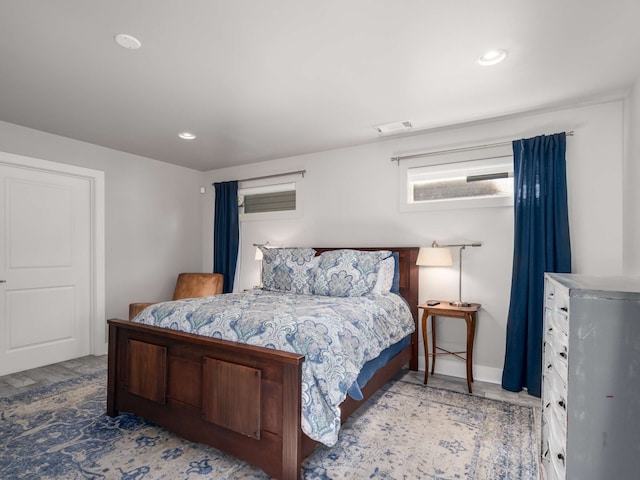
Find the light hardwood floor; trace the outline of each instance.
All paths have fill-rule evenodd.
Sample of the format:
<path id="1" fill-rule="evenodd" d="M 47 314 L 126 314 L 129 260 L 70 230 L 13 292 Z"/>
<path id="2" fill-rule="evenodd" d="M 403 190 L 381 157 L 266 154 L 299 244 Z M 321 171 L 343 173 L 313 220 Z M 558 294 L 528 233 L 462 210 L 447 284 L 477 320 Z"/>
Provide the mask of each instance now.
<path id="1" fill-rule="evenodd" d="M 107 367 L 107 355 L 102 356 L 87 356 L 63 362 L 0 377 L 0 397 L 5 397 L 42 386 L 47 385 L 74 378 L 85 374 L 92 373 Z"/>

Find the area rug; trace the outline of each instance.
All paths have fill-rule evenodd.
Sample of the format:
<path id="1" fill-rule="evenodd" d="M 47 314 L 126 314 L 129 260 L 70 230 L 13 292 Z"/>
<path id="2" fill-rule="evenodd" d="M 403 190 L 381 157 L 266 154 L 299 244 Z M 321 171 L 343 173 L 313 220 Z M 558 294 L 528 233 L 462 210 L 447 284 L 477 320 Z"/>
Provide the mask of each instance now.
<path id="1" fill-rule="evenodd" d="M 399 379 L 388 384 L 343 426 L 338 444 L 331 448 L 320 446 L 303 463 L 303 478 L 307 480 L 340 479 L 537 479 L 533 410 L 530 408 L 429 387 Z M 126 414 L 111 418 L 106 415 L 106 372 L 101 372 L 0 400 L 0 479 L 42 479 L 46 478 L 146 480 L 153 479 L 269 479 L 261 470 L 209 447 L 188 442 L 141 418 Z"/>

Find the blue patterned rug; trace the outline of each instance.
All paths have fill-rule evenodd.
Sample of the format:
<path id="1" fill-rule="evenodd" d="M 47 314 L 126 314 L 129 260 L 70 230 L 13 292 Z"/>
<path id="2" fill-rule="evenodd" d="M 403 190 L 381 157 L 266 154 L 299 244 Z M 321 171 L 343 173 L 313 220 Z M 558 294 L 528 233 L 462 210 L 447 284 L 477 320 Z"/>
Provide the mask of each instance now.
<path id="1" fill-rule="evenodd" d="M 424 386 L 399 379 L 389 384 L 343 426 L 338 444 L 331 448 L 319 447 L 304 463 L 304 480 L 335 479 L 537 479 L 533 410 L 529 408 Z M 42 479 L 46 478 L 143 480 L 156 479 L 269 479 L 261 471 L 214 449 L 185 441 L 152 424 L 132 415 L 106 416 L 106 372 L 101 372 L 0 400 L 0 479 Z"/>

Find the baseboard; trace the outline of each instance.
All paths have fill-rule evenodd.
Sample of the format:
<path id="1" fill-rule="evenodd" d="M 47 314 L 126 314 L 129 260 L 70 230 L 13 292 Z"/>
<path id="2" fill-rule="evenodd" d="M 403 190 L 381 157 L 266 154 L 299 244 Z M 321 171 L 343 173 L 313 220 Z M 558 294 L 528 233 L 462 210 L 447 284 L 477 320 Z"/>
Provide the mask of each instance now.
<path id="1" fill-rule="evenodd" d="M 445 375 L 466 379 L 466 364 L 463 362 L 450 359 L 446 359 L 438 358 L 436 364 L 435 373 Z M 501 384 L 502 378 L 502 369 L 500 369 L 479 365 L 473 365 L 473 371 L 474 381 L 479 381 L 497 384 Z M 424 371 L 424 358 L 421 356 L 419 369 Z"/>

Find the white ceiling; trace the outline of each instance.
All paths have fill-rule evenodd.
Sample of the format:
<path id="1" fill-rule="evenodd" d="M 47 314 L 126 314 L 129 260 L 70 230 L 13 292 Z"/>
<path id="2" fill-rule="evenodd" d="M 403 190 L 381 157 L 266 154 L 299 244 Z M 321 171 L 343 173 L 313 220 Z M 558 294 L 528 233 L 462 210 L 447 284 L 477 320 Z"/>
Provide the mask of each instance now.
<path id="1" fill-rule="evenodd" d="M 549 108 L 624 94 L 640 73 L 640 0 L 488 0 L 480 1 L 403 0 L 1 0 L 0 5 L 0 120 L 188 167 L 205 170 L 378 141 L 375 125 L 409 119 L 417 131 L 543 108 Z M 476 58 L 490 47 L 508 49 L 508 60 L 494 67 L 479 67 Z M 115 45 L 114 34 L 131 34 L 143 42 L 140 50 L 127 50 Z M 176 134 L 186 129 L 198 135 L 194 141 L 180 140 Z"/>

